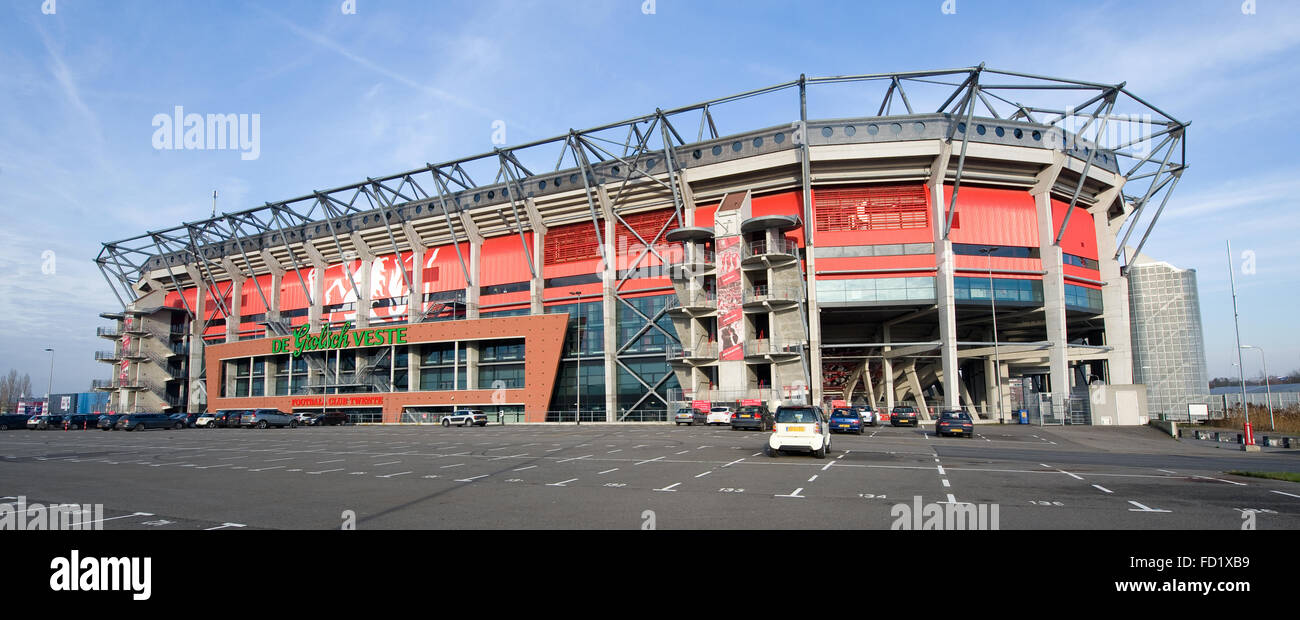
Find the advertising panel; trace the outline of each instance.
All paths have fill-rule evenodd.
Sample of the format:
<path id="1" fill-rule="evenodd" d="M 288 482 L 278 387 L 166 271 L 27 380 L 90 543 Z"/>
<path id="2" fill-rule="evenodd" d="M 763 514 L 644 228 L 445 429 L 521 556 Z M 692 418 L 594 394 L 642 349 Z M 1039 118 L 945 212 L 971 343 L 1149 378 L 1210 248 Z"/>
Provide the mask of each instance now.
<path id="1" fill-rule="evenodd" d="M 743 290 L 741 272 L 741 238 L 732 236 L 718 240 L 717 261 L 718 337 L 720 344 L 720 361 L 743 360 L 744 355 L 742 334 L 743 326 Z"/>

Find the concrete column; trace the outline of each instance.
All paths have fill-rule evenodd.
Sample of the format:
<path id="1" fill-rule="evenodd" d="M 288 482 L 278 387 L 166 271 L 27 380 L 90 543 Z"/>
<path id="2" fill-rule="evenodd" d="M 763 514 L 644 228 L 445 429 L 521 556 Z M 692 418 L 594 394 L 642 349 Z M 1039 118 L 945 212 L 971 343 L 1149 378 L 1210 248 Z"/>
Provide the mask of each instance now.
<path id="1" fill-rule="evenodd" d="M 422 391 L 420 372 L 420 367 L 422 360 L 420 349 L 420 345 L 413 344 L 411 345 L 397 345 L 401 347 L 405 346 L 408 351 L 408 384 L 407 391 Z"/>
<path id="2" fill-rule="evenodd" d="M 604 224 L 605 255 L 602 285 L 603 331 L 605 397 L 606 422 L 617 421 L 618 402 L 617 397 L 617 384 L 618 315 L 620 310 L 615 288 L 617 281 L 617 261 L 616 251 L 617 245 L 614 238 L 615 230 L 613 218 L 606 216 Z M 602 185 L 598 192 L 602 205 L 609 205 Z"/>
<path id="3" fill-rule="evenodd" d="M 232 273 L 230 300 L 229 304 L 230 316 L 226 316 L 226 342 L 234 342 L 238 340 L 239 325 L 242 321 L 241 313 L 242 295 L 242 288 L 245 281 L 244 277 Z"/>
<path id="4" fill-rule="evenodd" d="M 421 246 L 412 248 L 412 270 L 410 278 L 411 289 L 408 294 L 407 309 L 407 324 L 417 323 L 421 320 L 424 308 L 423 293 L 424 284 L 423 279 L 423 266 L 427 249 Z"/>
<path id="5" fill-rule="evenodd" d="M 209 288 L 193 267 L 188 267 L 192 281 L 196 283 L 196 294 L 193 308 L 194 316 L 190 322 L 187 335 L 189 360 L 188 367 L 187 389 L 189 405 L 186 411 L 195 412 L 206 410 L 206 402 L 200 402 L 199 392 L 206 389 L 206 384 L 201 381 L 205 371 L 205 344 L 203 338 L 203 329 L 206 316 L 205 297 Z M 196 384 L 204 385 L 198 390 L 194 389 Z M 120 367 L 114 366 L 115 374 L 120 371 Z M 220 369 L 212 369 L 216 372 Z"/>
<path id="6" fill-rule="evenodd" d="M 936 265 L 936 299 L 944 399 L 942 407 L 952 409 L 959 406 L 957 347 L 954 286 L 955 261 L 951 241 L 946 234 L 948 203 L 945 199 L 943 182 L 951 152 L 951 145 L 945 144 L 935 162 L 928 183 L 933 211 L 934 244 Z"/>
<path id="7" fill-rule="evenodd" d="M 544 314 L 544 268 L 543 264 L 546 230 L 534 227 L 533 232 L 532 262 L 536 271 L 530 282 L 530 315 L 536 315 Z"/>
<path id="8" fill-rule="evenodd" d="M 1131 346 L 1131 327 L 1129 311 L 1129 290 L 1127 278 L 1121 271 L 1119 261 L 1115 257 L 1118 230 L 1127 217 L 1121 216 L 1111 219 L 1108 211 L 1116 196 L 1110 196 L 1110 200 L 1103 200 L 1090 211 L 1093 217 L 1098 249 L 1100 278 L 1102 282 L 1103 318 L 1105 333 L 1105 344 L 1113 349 L 1106 355 L 1107 371 L 1107 382 L 1113 384 L 1131 384 L 1133 380 L 1133 362 Z M 1105 193 L 1118 193 L 1119 187 Z"/>
<path id="9" fill-rule="evenodd" d="M 910 387 L 911 392 L 916 402 L 918 418 L 927 416 L 928 408 L 925 400 L 921 382 L 916 372 L 915 361 L 909 363 L 905 371 Z"/>
<path id="10" fill-rule="evenodd" d="M 1054 223 L 1049 192 L 1042 191 L 1034 194 L 1037 211 L 1041 261 L 1045 274 L 1043 278 L 1044 312 L 1046 327 L 1046 340 L 1052 344 L 1048 352 L 1050 371 L 1050 388 L 1054 398 L 1061 396 L 1068 397 L 1070 386 L 1067 356 L 1068 341 L 1064 295 L 1063 253 L 1059 245 L 1055 244 L 1056 227 Z"/>
<path id="11" fill-rule="evenodd" d="M 268 301 L 271 305 L 267 310 L 267 317 L 268 321 L 280 322 L 281 318 L 281 295 L 284 273 L 282 272 L 272 272 Z"/>
<path id="12" fill-rule="evenodd" d="M 356 286 L 360 289 L 356 291 L 356 319 L 355 324 L 358 329 L 369 328 L 371 311 L 371 286 L 374 257 L 363 258 L 360 264 L 359 272 L 355 274 Z"/>
<path id="13" fill-rule="evenodd" d="M 479 290 L 482 243 L 482 237 L 476 239 L 472 239 L 470 245 L 469 273 L 471 281 L 467 283 L 466 292 L 466 302 L 468 306 L 466 314 L 467 319 L 479 319 L 479 301 L 480 297 Z"/>
<path id="14" fill-rule="evenodd" d="M 885 386 L 884 390 L 885 394 L 887 410 L 892 410 L 895 405 L 896 391 L 894 383 L 894 377 L 895 375 L 891 358 L 887 356 L 882 358 L 883 366 L 883 378 Z M 884 342 L 890 342 L 891 338 L 891 326 L 885 325 L 882 331 Z M 893 348 L 887 345 L 882 348 L 883 352 L 887 354 Z"/>
<path id="15" fill-rule="evenodd" d="M 463 389 L 470 390 L 475 390 L 479 389 L 478 373 L 481 350 L 479 342 L 475 341 L 463 342 L 459 345 L 466 350 L 466 359 L 465 363 L 466 373 L 466 384 Z"/>

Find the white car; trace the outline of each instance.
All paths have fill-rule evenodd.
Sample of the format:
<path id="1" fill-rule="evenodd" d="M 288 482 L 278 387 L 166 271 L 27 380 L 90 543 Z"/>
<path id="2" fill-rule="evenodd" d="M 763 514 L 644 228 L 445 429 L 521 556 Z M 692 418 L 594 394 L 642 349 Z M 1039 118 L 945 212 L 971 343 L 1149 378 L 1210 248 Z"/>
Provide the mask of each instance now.
<path id="1" fill-rule="evenodd" d="M 729 425 L 731 421 L 732 409 L 729 407 L 722 406 L 720 407 L 712 407 L 706 417 L 706 425 L 720 424 Z"/>
<path id="2" fill-rule="evenodd" d="M 212 413 L 203 413 L 195 421 L 195 428 L 217 428 L 211 425 L 216 416 Z"/>
<path id="3" fill-rule="evenodd" d="M 441 422 L 444 427 L 448 427 L 454 424 L 461 426 L 486 426 L 488 421 L 487 415 L 478 410 L 458 410 L 450 414 L 443 417 Z"/>
<path id="4" fill-rule="evenodd" d="M 808 406 L 780 406 L 774 416 L 774 429 L 769 438 L 767 453 L 769 457 L 776 457 L 780 451 L 792 451 L 809 452 L 816 458 L 825 458 L 831 447 L 831 438 L 829 421 L 820 407 Z"/>
<path id="5" fill-rule="evenodd" d="M 293 415 L 293 418 L 297 421 L 299 425 L 311 425 L 312 421 L 316 414 L 312 413 L 298 413 Z"/>

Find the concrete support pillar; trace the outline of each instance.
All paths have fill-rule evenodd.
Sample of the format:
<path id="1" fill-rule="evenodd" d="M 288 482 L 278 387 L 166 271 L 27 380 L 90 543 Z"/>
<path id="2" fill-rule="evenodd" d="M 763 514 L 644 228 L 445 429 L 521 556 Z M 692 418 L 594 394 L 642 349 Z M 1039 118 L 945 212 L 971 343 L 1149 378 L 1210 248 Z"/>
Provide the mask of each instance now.
<path id="1" fill-rule="evenodd" d="M 483 242 L 481 237 L 471 240 L 470 246 L 469 269 L 470 280 L 467 284 L 465 297 L 467 305 L 466 319 L 479 319 L 480 277 L 481 255 Z"/>
<path id="2" fill-rule="evenodd" d="M 532 232 L 533 247 L 531 252 L 535 273 L 530 282 L 530 315 L 540 315 L 545 313 L 543 300 L 545 287 L 543 262 L 544 258 L 544 248 L 546 229 L 539 229 L 535 227 Z"/>
<path id="3" fill-rule="evenodd" d="M 905 371 L 910 389 L 916 403 L 918 418 L 925 417 L 928 411 L 921 382 L 916 372 L 916 365 L 914 361 L 909 363 Z"/>
<path id="4" fill-rule="evenodd" d="M 1107 371 L 1107 382 L 1111 384 L 1131 384 L 1133 380 L 1133 364 L 1131 344 L 1129 293 L 1127 278 L 1121 271 L 1119 261 L 1115 256 L 1118 231 L 1126 218 L 1122 215 L 1112 219 L 1108 212 L 1118 195 L 1120 188 L 1116 187 L 1103 193 L 1097 205 L 1089 211 L 1093 216 L 1098 249 L 1100 278 L 1102 282 L 1103 318 L 1105 333 L 1105 344 L 1113 349 L 1106 355 Z"/>
<path id="5" fill-rule="evenodd" d="M 270 291 L 268 291 L 268 302 L 272 305 L 266 310 L 267 320 L 277 322 L 281 321 L 281 294 L 284 274 L 283 270 L 271 273 Z"/>
<path id="6" fill-rule="evenodd" d="M 621 309 L 616 296 L 617 272 L 616 240 L 614 239 L 615 229 L 613 218 L 607 215 L 602 232 L 606 243 L 605 252 L 602 293 L 603 322 L 604 374 L 606 421 L 616 421 L 618 408 L 617 391 L 618 383 L 617 350 L 619 345 L 618 338 L 618 315 Z M 602 204 L 608 214 L 608 199 L 602 185 L 598 192 Z M 579 377 L 579 389 L 582 384 Z"/>
<path id="7" fill-rule="evenodd" d="M 422 387 L 420 381 L 420 367 L 422 360 L 420 349 L 420 345 L 397 345 L 400 351 L 401 347 L 406 347 L 408 352 L 407 363 L 408 378 L 407 391 L 421 391 Z"/>
<path id="8" fill-rule="evenodd" d="M 1070 386 L 1067 356 L 1068 340 L 1064 294 L 1063 250 L 1055 243 L 1056 229 L 1054 222 L 1049 192 L 1045 190 L 1034 194 L 1038 222 L 1041 262 L 1045 274 L 1043 278 L 1044 314 L 1046 325 L 1046 340 L 1052 345 L 1048 350 L 1050 373 L 1050 388 L 1054 399 L 1068 396 Z"/>
<path id="9" fill-rule="evenodd" d="M 407 324 L 419 323 L 422 318 L 424 307 L 423 295 L 424 285 L 423 279 L 424 273 L 423 267 L 427 248 L 420 246 L 413 246 L 412 253 L 412 267 L 410 275 L 410 284 L 411 288 L 408 293 L 407 306 Z"/>
<path id="10" fill-rule="evenodd" d="M 200 396 L 207 385 L 201 380 L 205 373 L 205 343 L 203 339 L 203 329 L 207 312 L 205 300 L 208 290 L 207 285 L 194 268 L 190 267 L 190 278 L 196 283 L 196 294 L 193 308 L 194 316 L 191 320 L 187 334 L 189 361 L 188 365 L 189 373 L 187 384 L 188 402 L 187 412 L 197 412 L 206 410 L 206 399 Z M 120 367 L 114 367 L 116 372 Z M 214 373 L 220 369 L 213 369 Z"/>
<path id="11" fill-rule="evenodd" d="M 957 347 L 954 289 L 955 262 L 951 241 L 946 234 L 948 202 L 945 198 L 944 179 L 951 154 L 951 145 L 945 143 L 935 161 L 928 182 L 933 214 L 934 243 L 936 266 L 936 301 L 940 343 L 941 368 L 943 380 L 943 407 L 952 409 L 959 406 Z"/>
<path id="12" fill-rule="evenodd" d="M 887 410 L 892 410 L 895 405 L 896 392 L 894 382 L 895 373 L 894 372 L 892 361 L 889 357 L 882 358 L 883 366 L 883 378 L 885 385 L 885 390 L 886 405 Z M 890 342 L 891 332 L 890 326 L 885 325 L 882 332 L 884 342 Z M 883 347 L 883 352 L 887 353 L 893 348 L 887 345 Z"/>
<path id="13" fill-rule="evenodd" d="M 239 327 L 242 320 L 241 314 L 242 294 L 242 289 L 245 279 L 242 275 L 237 275 L 237 272 L 232 272 L 229 307 L 230 315 L 226 317 L 226 342 L 236 342 L 239 338 Z"/>
<path id="14" fill-rule="evenodd" d="M 479 389 L 478 373 L 481 350 L 479 342 L 475 341 L 463 342 L 459 345 L 466 350 L 466 358 L 465 362 L 466 374 L 466 384 L 462 389 L 471 390 L 475 390 Z"/>
<path id="15" fill-rule="evenodd" d="M 355 325 L 359 330 L 370 326 L 371 305 L 371 288 L 373 266 L 374 262 L 373 257 L 368 257 L 361 260 L 359 270 L 354 275 L 358 289 L 355 293 L 356 299 Z"/>

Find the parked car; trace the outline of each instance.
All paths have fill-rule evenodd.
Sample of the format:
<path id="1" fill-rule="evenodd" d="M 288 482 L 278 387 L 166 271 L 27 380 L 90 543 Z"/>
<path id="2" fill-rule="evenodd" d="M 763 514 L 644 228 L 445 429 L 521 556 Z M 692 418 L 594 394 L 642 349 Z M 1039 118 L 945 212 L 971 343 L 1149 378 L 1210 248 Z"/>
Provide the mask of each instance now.
<path id="1" fill-rule="evenodd" d="M 98 417 L 97 423 L 97 427 L 102 430 L 107 431 L 116 430 L 116 422 L 126 414 L 105 414 Z"/>
<path id="2" fill-rule="evenodd" d="M 856 433 L 860 435 L 864 433 L 865 425 L 857 411 L 851 408 L 834 408 L 829 419 L 829 425 L 832 432 L 849 432 Z"/>
<path id="3" fill-rule="evenodd" d="M 863 423 L 873 427 L 877 426 L 877 416 L 872 406 L 868 405 L 860 405 L 853 408 L 858 412 L 858 413 Z"/>
<path id="4" fill-rule="evenodd" d="M 144 430 L 153 428 L 170 429 L 184 428 L 184 423 L 175 419 L 170 415 L 159 413 L 138 413 L 136 414 L 125 414 L 116 421 L 115 428 L 130 431 Z"/>
<path id="5" fill-rule="evenodd" d="M 26 423 L 28 429 L 41 430 L 46 430 L 53 427 L 59 427 L 61 423 L 61 416 L 51 415 L 34 415 Z"/>
<path id="6" fill-rule="evenodd" d="M 741 406 L 732 416 L 730 422 L 732 430 L 751 429 L 766 431 L 772 428 L 773 416 L 766 406 L 750 406 Z"/>
<path id="7" fill-rule="evenodd" d="M 13 429 L 26 428 L 28 420 L 33 416 L 16 414 L 5 414 L 0 416 L 0 431 Z"/>
<path id="8" fill-rule="evenodd" d="M 452 413 L 442 418 L 442 426 L 447 427 L 453 424 L 461 426 L 486 426 L 488 419 L 486 414 L 478 410 L 457 410 Z"/>
<path id="9" fill-rule="evenodd" d="M 183 422 L 187 428 L 196 428 L 198 418 L 206 414 L 194 413 L 177 413 L 172 415 L 173 418 Z"/>
<path id="10" fill-rule="evenodd" d="M 313 426 L 344 425 L 349 422 L 349 417 L 346 413 L 338 411 L 333 411 L 312 415 L 310 424 Z"/>
<path id="11" fill-rule="evenodd" d="M 238 423 L 239 427 L 266 429 L 273 426 L 279 428 L 296 428 L 298 424 L 296 419 L 292 415 L 283 413 L 274 409 L 257 409 L 244 412 Z"/>
<path id="12" fill-rule="evenodd" d="M 293 416 L 300 426 L 311 425 L 314 417 L 317 415 L 313 413 L 302 412 L 293 414 Z"/>
<path id="13" fill-rule="evenodd" d="M 207 428 L 238 428 L 240 420 L 245 412 L 242 410 L 219 410 L 208 424 Z"/>
<path id="14" fill-rule="evenodd" d="M 679 408 L 674 417 L 675 426 L 683 424 L 692 425 L 694 424 L 696 410 L 693 408 Z"/>
<path id="15" fill-rule="evenodd" d="M 936 423 L 935 432 L 938 436 L 951 435 L 973 437 L 973 422 L 968 413 L 958 410 L 949 410 L 941 413 Z"/>
<path id="16" fill-rule="evenodd" d="M 819 406 L 779 406 L 774 417 L 775 424 L 766 451 L 769 457 L 775 457 L 782 451 L 792 451 L 811 452 L 815 458 L 825 458 L 831 447 L 831 438 L 828 419 Z"/>
<path id="17" fill-rule="evenodd" d="M 214 422 L 219 415 L 215 413 L 209 412 L 207 413 L 199 414 L 194 421 L 194 428 L 217 428 L 217 426 Z"/>
<path id="18" fill-rule="evenodd" d="M 721 424 L 730 424 L 732 411 L 732 408 L 727 406 L 717 406 L 711 408 L 707 415 L 705 421 L 706 425 Z"/>
<path id="19" fill-rule="evenodd" d="M 87 430 L 93 428 L 97 428 L 98 416 L 94 414 L 70 414 L 63 416 L 58 428 L 65 428 L 73 430 Z"/>
<path id="20" fill-rule="evenodd" d="M 891 425 L 896 427 L 909 424 L 914 427 L 918 425 L 918 417 L 914 408 L 910 406 L 895 406 L 891 413 Z"/>

